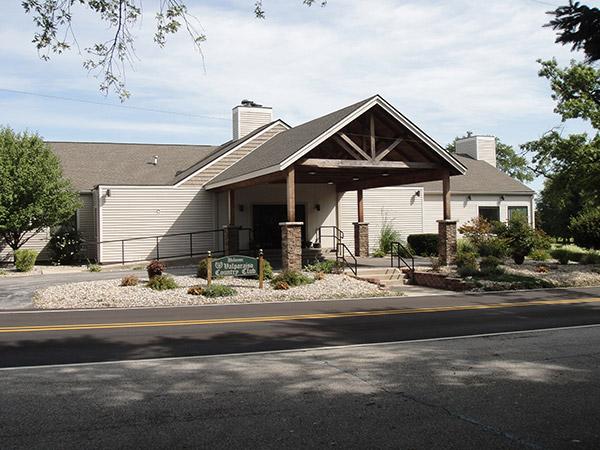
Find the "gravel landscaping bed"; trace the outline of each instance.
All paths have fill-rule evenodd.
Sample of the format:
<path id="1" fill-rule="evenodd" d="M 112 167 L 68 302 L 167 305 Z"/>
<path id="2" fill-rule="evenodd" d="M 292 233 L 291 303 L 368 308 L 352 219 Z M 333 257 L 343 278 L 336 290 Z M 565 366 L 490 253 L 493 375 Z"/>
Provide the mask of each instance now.
<path id="1" fill-rule="evenodd" d="M 504 266 L 507 273 L 538 278 L 546 281 L 557 287 L 574 287 L 595 286 L 600 285 L 600 266 L 594 265 L 570 264 L 566 265 L 529 262 L 520 266 L 513 264 L 508 264 Z M 548 272 L 542 273 L 540 267 L 548 268 Z"/>
<path id="2" fill-rule="evenodd" d="M 213 280 L 213 284 L 221 284 L 233 287 L 237 292 L 235 296 L 211 298 L 186 294 L 188 287 L 195 285 L 206 286 L 205 280 L 189 276 L 173 276 L 179 288 L 165 291 L 155 291 L 144 286 L 147 280 L 141 279 L 138 286 L 121 287 L 120 280 L 107 280 L 73 283 L 53 286 L 39 290 L 34 294 L 33 303 L 36 308 L 47 309 L 124 307 L 171 306 L 288 301 L 337 299 L 361 297 L 377 297 L 397 294 L 380 288 L 373 284 L 344 275 L 326 275 L 323 279 L 307 285 L 291 288 L 287 290 L 274 290 L 267 281 L 263 289 L 258 289 L 258 281 L 238 278 L 225 278 L 218 280 Z"/>

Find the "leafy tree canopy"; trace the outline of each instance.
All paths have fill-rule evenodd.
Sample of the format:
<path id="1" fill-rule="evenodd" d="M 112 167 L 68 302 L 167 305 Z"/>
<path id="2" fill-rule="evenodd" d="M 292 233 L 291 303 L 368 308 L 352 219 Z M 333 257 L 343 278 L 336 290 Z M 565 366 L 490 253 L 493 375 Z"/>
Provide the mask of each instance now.
<path id="1" fill-rule="evenodd" d="M 523 182 L 531 182 L 534 178 L 534 173 L 528 166 L 528 161 L 524 156 L 517 154 L 517 153 L 512 146 L 502 143 L 499 138 L 496 138 L 496 150 L 497 168 L 511 176 Z M 456 153 L 456 141 L 462 138 L 456 137 L 453 141 L 446 146 L 446 150 L 452 153 Z M 463 138 L 472 135 L 468 132 Z"/>
<path id="2" fill-rule="evenodd" d="M 591 8 L 578 2 L 574 2 L 570 0 L 568 5 L 559 7 L 547 13 L 555 17 L 545 26 L 550 26 L 559 33 L 555 42 L 564 45 L 571 45 L 572 50 L 583 50 L 586 56 L 586 62 L 593 62 L 600 59 L 600 10 L 595 7 Z"/>
<path id="3" fill-rule="evenodd" d="M 31 15 L 37 29 L 33 41 L 42 59 L 48 60 L 51 54 L 60 54 L 70 49 L 77 41 L 73 28 L 76 10 L 87 10 L 107 25 L 107 36 L 81 50 L 86 56 L 83 62 L 84 68 L 95 75 L 100 79 L 100 91 L 106 95 L 111 91 L 115 92 L 123 102 L 131 95 L 126 87 L 125 76 L 127 67 L 132 65 L 135 58 L 134 44 L 135 38 L 131 31 L 135 25 L 143 16 L 142 0 L 22 0 L 22 5 L 26 13 Z M 198 19 L 189 13 L 185 0 L 157 0 L 157 10 L 145 12 L 154 14 L 156 24 L 154 42 L 161 47 L 165 45 L 167 36 L 183 29 L 188 33 L 196 49 L 202 54 L 200 45 L 206 38 Z M 255 0 L 254 5 L 254 12 L 257 18 L 265 18 L 265 11 L 263 7 L 263 0 Z M 301 0 L 304 5 L 311 6 L 316 2 L 324 6 L 327 1 Z"/>
<path id="4" fill-rule="evenodd" d="M 55 226 L 65 222 L 73 216 L 80 205 L 78 193 L 74 191 L 69 181 L 63 177 L 59 160 L 49 147 L 38 135 L 26 133 L 15 133 L 12 129 L 1 127 L 0 132 L 0 201 L 0 235 L 13 250 L 17 250 L 35 234 L 47 227 Z"/>

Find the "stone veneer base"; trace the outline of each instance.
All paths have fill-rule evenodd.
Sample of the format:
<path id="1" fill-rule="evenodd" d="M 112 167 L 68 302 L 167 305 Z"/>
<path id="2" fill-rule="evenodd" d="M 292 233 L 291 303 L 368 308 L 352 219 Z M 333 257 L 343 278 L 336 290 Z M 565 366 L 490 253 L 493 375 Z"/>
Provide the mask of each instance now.
<path id="1" fill-rule="evenodd" d="M 281 222 L 280 224 L 282 235 L 282 266 L 283 270 L 301 270 L 302 266 L 302 228 L 303 222 Z"/>

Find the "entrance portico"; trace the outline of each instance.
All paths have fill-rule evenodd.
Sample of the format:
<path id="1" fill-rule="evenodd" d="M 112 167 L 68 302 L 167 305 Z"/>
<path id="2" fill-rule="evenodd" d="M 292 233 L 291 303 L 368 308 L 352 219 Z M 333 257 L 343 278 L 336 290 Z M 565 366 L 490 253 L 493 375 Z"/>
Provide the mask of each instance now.
<path id="1" fill-rule="evenodd" d="M 227 191 L 229 227 L 235 226 L 236 199 L 249 187 L 266 186 L 262 203 L 273 204 L 272 193 L 285 189 L 286 221 L 278 222 L 281 229 L 282 260 L 284 269 L 300 269 L 304 221 L 298 221 L 296 211 L 298 186 L 306 185 L 327 186 L 339 194 L 350 191 L 357 191 L 357 210 L 354 225 L 354 248 L 356 255 L 368 256 L 368 224 L 364 219 L 363 191 L 372 188 L 410 184 L 443 179 L 443 220 L 439 222 L 440 244 L 440 257 L 445 264 L 452 263 L 456 249 L 456 223 L 451 220 L 450 199 L 450 176 L 464 173 L 464 167 L 430 138 L 380 97 L 376 96 L 369 100 L 289 130 L 274 137 L 207 184 L 206 190 Z M 318 207 L 330 207 L 323 201 Z"/>

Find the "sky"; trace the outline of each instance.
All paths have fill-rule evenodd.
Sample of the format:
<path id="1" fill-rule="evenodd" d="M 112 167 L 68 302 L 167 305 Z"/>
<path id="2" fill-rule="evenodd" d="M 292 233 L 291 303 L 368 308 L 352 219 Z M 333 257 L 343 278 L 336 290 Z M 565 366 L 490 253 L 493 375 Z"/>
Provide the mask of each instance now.
<path id="1" fill-rule="evenodd" d="M 443 146 L 467 131 L 495 136 L 514 147 L 539 137 L 552 128 L 561 125 L 566 133 L 588 130 L 586 124 L 572 120 L 563 125 L 555 112 L 548 81 L 537 76 L 539 66 L 536 60 L 555 57 L 563 65 L 582 56 L 554 43 L 555 33 L 542 25 L 548 21 L 546 13 L 567 0 L 472 0 L 440 1 L 382 0 L 329 0 L 325 7 L 305 7 L 300 0 L 264 0 L 266 19 L 255 19 L 252 0 L 187 0 L 188 6 L 207 36 L 200 55 L 185 32 L 169 37 L 163 49 L 153 43 L 155 1 L 144 0 L 144 19 L 133 28 L 137 59 L 127 73 L 127 87 L 133 96 L 122 104 L 115 94 L 104 96 L 98 90 L 99 81 L 82 68 L 82 56 L 74 45 L 72 50 L 43 62 L 31 42 L 35 29 L 31 16 L 26 15 L 18 2 L 6 2 L 0 22 L 0 124 L 38 133 L 47 140 L 209 144 L 219 144 L 231 138 L 231 109 L 245 98 L 272 107 L 275 115 L 293 126 L 379 93 Z M 81 9 L 74 9 L 74 31 L 81 49 L 109 37 L 107 26 Z M 539 190 L 542 182 L 539 178 L 530 185 Z"/>

